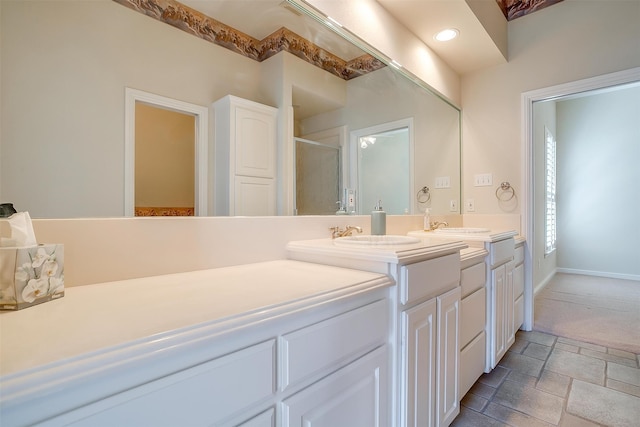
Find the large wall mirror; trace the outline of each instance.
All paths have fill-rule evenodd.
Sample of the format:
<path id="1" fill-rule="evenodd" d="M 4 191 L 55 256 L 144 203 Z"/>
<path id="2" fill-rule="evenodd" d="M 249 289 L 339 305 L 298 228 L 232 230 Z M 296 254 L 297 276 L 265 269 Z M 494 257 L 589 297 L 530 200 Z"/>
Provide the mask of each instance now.
<path id="1" fill-rule="evenodd" d="M 213 102 L 231 95 L 277 108 L 277 214 L 334 214 L 347 193 L 360 187 L 358 172 L 353 166 L 353 134 L 403 120 L 411 124 L 411 149 L 396 144 L 408 157 L 409 167 L 388 164 L 382 174 L 390 178 L 410 173 L 410 179 L 397 191 L 409 199 L 398 204 L 398 213 L 419 213 L 429 206 L 434 214 L 448 214 L 452 199 L 460 207 L 460 111 L 390 64 L 370 46 L 355 37 L 345 38 L 348 31 L 322 23 L 317 12 L 300 0 L 185 0 L 180 3 L 170 0 L 94 0 L 0 1 L 2 105 L 0 151 L 0 198 L 37 218 L 111 217 L 129 215 L 126 203 L 128 188 L 125 137 L 125 91 L 133 89 L 212 110 Z M 208 145 L 205 158 L 196 159 L 197 182 L 207 183 L 206 204 L 195 214 L 213 214 L 216 146 L 213 140 L 215 123 L 209 120 Z M 359 201 L 351 212 L 367 214 L 372 208 L 366 198 Z M 417 191 L 426 187 L 431 191 L 428 206 L 418 202 Z M 224 26 L 204 25 L 192 16 L 207 16 Z M 394 140 L 393 133 L 380 133 L 377 140 Z M 255 48 L 257 42 L 267 47 L 261 51 Z"/>

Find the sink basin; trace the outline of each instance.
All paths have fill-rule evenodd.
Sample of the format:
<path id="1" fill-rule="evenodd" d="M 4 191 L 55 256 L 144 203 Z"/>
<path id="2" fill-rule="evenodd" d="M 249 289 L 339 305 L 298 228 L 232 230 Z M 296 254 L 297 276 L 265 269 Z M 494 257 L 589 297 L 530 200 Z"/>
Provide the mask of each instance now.
<path id="1" fill-rule="evenodd" d="M 485 233 L 490 231 L 490 229 L 486 228 L 462 227 L 447 227 L 434 230 L 434 233 L 450 234 L 471 233 Z"/>
<path id="2" fill-rule="evenodd" d="M 356 235 L 337 238 L 333 241 L 335 245 L 354 246 L 368 246 L 372 247 L 381 246 L 404 245 L 415 244 L 420 242 L 420 239 L 414 237 L 401 235 Z"/>

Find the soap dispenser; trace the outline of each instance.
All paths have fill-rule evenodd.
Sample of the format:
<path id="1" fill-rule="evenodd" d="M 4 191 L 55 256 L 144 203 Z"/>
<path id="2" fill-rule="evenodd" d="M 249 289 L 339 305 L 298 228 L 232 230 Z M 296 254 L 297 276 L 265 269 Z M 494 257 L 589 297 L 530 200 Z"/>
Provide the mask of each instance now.
<path id="1" fill-rule="evenodd" d="M 430 213 L 430 208 L 426 208 L 425 211 L 423 222 L 423 227 L 424 231 L 429 231 L 431 230 Z"/>
<path id="2" fill-rule="evenodd" d="M 371 213 L 371 235 L 386 235 L 386 214 L 381 205 L 381 200 L 379 200 Z"/>

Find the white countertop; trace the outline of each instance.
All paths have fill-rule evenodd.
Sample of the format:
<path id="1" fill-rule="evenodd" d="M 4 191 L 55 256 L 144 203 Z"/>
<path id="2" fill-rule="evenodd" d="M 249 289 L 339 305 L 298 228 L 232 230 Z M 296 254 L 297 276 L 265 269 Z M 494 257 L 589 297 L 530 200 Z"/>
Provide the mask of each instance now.
<path id="1" fill-rule="evenodd" d="M 161 339 L 163 334 L 202 325 L 226 327 L 231 319 L 235 328 L 245 322 L 254 321 L 300 309 L 311 304 L 371 288 L 390 286 L 394 283 L 386 275 L 288 260 L 260 263 L 67 288 L 63 298 L 18 311 L 0 313 L 0 377 L 32 368 L 135 341 Z"/>
<path id="2" fill-rule="evenodd" d="M 416 230 L 408 233 L 409 236 L 425 238 L 433 237 L 434 238 L 452 240 L 459 240 L 467 242 L 495 242 L 517 236 L 517 232 L 513 230 L 490 230 L 486 232 L 462 232 L 458 233 L 448 232 L 438 232 L 437 230 L 431 231 Z"/>

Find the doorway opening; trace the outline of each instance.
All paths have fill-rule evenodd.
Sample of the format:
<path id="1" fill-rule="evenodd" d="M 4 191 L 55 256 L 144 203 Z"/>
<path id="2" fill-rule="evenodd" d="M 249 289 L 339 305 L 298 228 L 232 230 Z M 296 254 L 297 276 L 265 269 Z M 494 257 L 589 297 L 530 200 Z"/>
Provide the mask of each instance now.
<path id="1" fill-rule="evenodd" d="M 129 217 L 138 216 L 178 216 L 191 215 L 203 216 L 208 214 L 208 187 L 207 183 L 208 159 L 208 108 L 129 88 L 125 88 L 125 186 L 124 215 Z M 183 176 L 176 176 L 177 170 Z M 179 194 L 189 191 L 192 194 Z"/>
<path id="2" fill-rule="evenodd" d="M 357 211 L 361 214 L 365 214 L 372 210 L 380 199 L 383 208 L 387 214 L 401 214 L 410 213 L 412 204 L 411 196 L 414 192 L 414 185 L 413 160 L 414 156 L 413 129 L 413 120 L 409 118 L 362 129 L 351 132 L 350 143 L 350 171 L 351 187 L 357 189 Z"/>
<path id="3" fill-rule="evenodd" d="M 523 158 L 522 173 L 523 191 L 522 224 L 521 229 L 526 236 L 525 265 L 525 312 L 523 329 L 530 331 L 533 327 L 534 296 L 553 276 L 557 266 L 549 266 L 550 271 L 545 271 L 545 236 L 543 222 L 545 218 L 539 211 L 545 206 L 538 196 L 544 196 L 543 192 L 536 192 L 536 188 L 543 188 L 540 179 L 543 173 L 536 173 L 536 167 L 535 160 L 542 157 L 536 155 L 536 150 L 540 148 L 541 144 L 535 144 L 540 133 L 544 139 L 544 133 L 539 130 L 535 122 L 536 112 L 535 105 L 545 101 L 559 100 L 565 97 L 574 96 L 592 91 L 605 89 L 640 81 L 640 68 L 632 69 L 524 93 L 522 95 L 522 146 Z M 547 264 L 551 261 L 547 258 Z"/>

